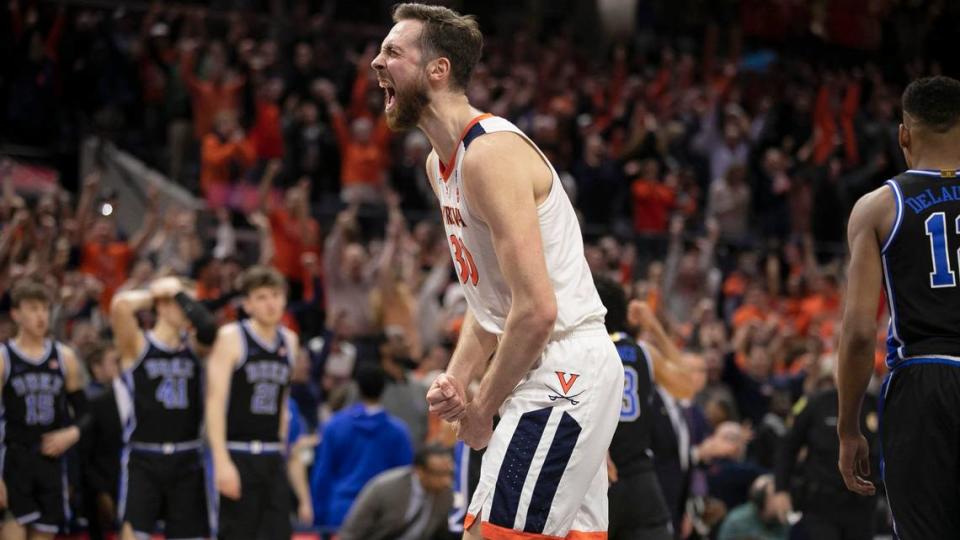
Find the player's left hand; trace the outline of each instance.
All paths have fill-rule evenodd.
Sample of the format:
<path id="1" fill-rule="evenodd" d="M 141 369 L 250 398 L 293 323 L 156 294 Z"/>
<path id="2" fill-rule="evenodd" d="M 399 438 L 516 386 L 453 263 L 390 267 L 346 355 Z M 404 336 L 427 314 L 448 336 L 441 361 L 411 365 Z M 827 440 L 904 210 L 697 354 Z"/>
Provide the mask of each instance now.
<path id="1" fill-rule="evenodd" d="M 485 448 L 493 434 L 493 418 L 482 413 L 475 402 L 471 402 L 466 405 L 465 410 L 459 421 L 457 436 L 473 449 L 478 450 Z"/>
<path id="2" fill-rule="evenodd" d="M 71 426 L 44 434 L 41 443 L 41 450 L 42 454 L 48 457 L 58 457 L 75 444 L 79 439 L 79 430 L 76 426 Z"/>
<path id="3" fill-rule="evenodd" d="M 453 377 L 446 374 L 440 374 L 434 381 L 428 391 L 426 397 L 430 410 L 444 420 L 452 422 L 458 419 L 465 412 L 466 393 L 462 385 Z"/>
<path id="4" fill-rule="evenodd" d="M 840 434 L 839 463 L 839 469 L 847 488 L 857 494 L 867 496 L 875 495 L 875 487 L 873 483 L 866 479 L 870 474 L 870 458 L 869 445 L 866 439 L 860 432 L 854 435 Z"/>
<path id="5" fill-rule="evenodd" d="M 297 516 L 298 521 L 302 524 L 313 526 L 314 516 L 313 509 L 311 500 L 308 499 L 304 501 L 300 501 L 298 505 Z"/>

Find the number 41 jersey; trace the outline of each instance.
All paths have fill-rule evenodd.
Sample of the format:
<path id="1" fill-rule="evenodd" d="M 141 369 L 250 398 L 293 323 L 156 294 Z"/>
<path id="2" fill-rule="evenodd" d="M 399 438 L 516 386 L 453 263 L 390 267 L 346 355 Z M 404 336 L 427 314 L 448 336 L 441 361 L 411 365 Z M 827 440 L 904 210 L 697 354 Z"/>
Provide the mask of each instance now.
<path id="1" fill-rule="evenodd" d="M 896 216 L 889 237 L 882 240 L 881 251 L 887 299 L 891 316 L 887 342 L 888 348 L 887 363 L 890 368 L 908 361 L 935 358 L 960 361 L 960 278 L 960 179 L 955 171 L 910 170 L 886 182 L 896 200 Z"/>
<path id="2" fill-rule="evenodd" d="M 227 414 L 227 440 L 242 442 L 278 442 L 283 395 L 288 385 L 295 352 L 291 350 L 286 340 L 282 325 L 278 327 L 272 344 L 263 343 L 254 332 L 248 320 L 238 322 L 241 332 L 243 353 L 231 379 L 229 403 Z"/>
<path id="3" fill-rule="evenodd" d="M 149 331 L 144 333 L 145 345 L 138 362 L 124 374 L 123 379 L 131 394 L 133 402 L 133 413 L 127 428 L 131 441 L 149 443 L 176 443 L 198 440 L 203 412 L 201 400 L 201 382 L 202 368 L 196 355 L 190 347 L 184 334 L 178 346 L 168 347 L 162 343 Z"/>

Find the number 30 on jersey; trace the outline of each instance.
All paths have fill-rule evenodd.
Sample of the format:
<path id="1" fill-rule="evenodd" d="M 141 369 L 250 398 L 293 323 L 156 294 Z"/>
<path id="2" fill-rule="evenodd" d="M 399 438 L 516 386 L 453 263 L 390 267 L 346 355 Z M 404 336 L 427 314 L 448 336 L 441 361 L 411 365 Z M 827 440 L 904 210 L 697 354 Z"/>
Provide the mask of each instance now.
<path id="1" fill-rule="evenodd" d="M 475 286 L 478 284 L 479 279 L 478 270 L 471 253 L 460 238 L 451 234 L 449 238 L 453 251 L 453 257 L 456 263 L 459 279 L 462 284 L 467 284 L 468 280 Z"/>

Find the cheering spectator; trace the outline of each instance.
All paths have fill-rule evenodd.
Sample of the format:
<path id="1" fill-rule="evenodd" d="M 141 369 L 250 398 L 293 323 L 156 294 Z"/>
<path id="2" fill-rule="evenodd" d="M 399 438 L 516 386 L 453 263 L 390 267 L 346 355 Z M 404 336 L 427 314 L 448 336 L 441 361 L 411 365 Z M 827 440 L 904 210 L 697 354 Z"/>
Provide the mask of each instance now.
<path id="1" fill-rule="evenodd" d="M 342 316 L 342 323 L 347 336 L 368 335 L 373 334 L 373 322 L 369 297 L 375 283 L 375 272 L 368 264 L 369 258 L 366 248 L 361 244 L 353 240 L 358 232 L 357 207 L 353 205 L 338 215 L 332 231 L 328 237 L 324 249 L 324 274 L 326 278 L 326 296 L 328 300 L 328 326 L 334 326 L 334 322 Z"/>
<path id="2" fill-rule="evenodd" d="M 740 242 L 745 241 L 749 233 L 749 211 L 751 199 L 751 191 L 746 182 L 746 170 L 744 166 L 737 164 L 727 169 L 726 175 L 713 182 L 710 187 L 707 215 L 716 220 L 720 239 L 730 242 Z"/>
<path id="3" fill-rule="evenodd" d="M 142 226 L 129 241 L 123 241 L 118 236 L 117 225 L 109 203 L 105 203 L 97 212 L 93 209 L 95 193 L 99 186 L 99 175 L 95 172 L 85 181 L 78 208 L 78 229 L 82 247 L 80 271 L 97 279 L 104 285 L 100 301 L 101 309 L 107 310 L 114 293 L 127 280 L 128 274 L 136 257 L 144 248 L 156 230 L 158 219 L 155 206 L 157 197 L 155 192 L 148 196 L 149 206 Z"/>
<path id="4" fill-rule="evenodd" d="M 246 169 L 252 166 L 256 157 L 256 150 L 251 140 L 247 138 L 239 124 L 236 115 L 229 111 L 221 111 L 215 117 L 213 131 L 203 136 L 201 180 L 201 187 L 208 203 L 213 208 L 220 208 L 228 205 L 232 191 L 232 184 L 242 178 Z"/>
<path id="5" fill-rule="evenodd" d="M 199 140 L 204 139 L 212 131 L 217 128 L 222 116 L 236 118 L 240 109 L 240 94 L 245 84 L 245 79 L 228 72 L 227 53 L 223 43 L 218 41 L 210 44 L 205 57 L 204 68 L 207 75 L 202 79 L 195 74 L 196 65 L 195 42 L 185 40 L 180 72 L 191 94 L 194 123 L 194 137 Z M 226 132 L 227 137 L 233 132 Z M 217 132 L 225 133 L 219 128 Z"/>
<path id="6" fill-rule="evenodd" d="M 332 117 L 333 126 L 341 156 L 341 195 L 343 200 L 349 204 L 362 203 L 377 203 L 382 201 L 382 190 L 385 184 L 388 159 L 389 130 L 384 115 L 374 118 L 366 115 L 348 119 L 337 100 L 332 87 L 324 87 L 323 97 Z M 367 79 L 365 73 L 359 76 Z"/>

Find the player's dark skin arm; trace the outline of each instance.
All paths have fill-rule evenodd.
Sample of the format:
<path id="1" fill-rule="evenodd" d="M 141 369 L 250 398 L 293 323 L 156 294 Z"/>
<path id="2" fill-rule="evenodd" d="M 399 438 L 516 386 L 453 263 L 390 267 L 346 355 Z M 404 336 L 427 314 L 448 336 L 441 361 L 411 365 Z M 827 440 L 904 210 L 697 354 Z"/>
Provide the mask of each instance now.
<path id="1" fill-rule="evenodd" d="M 632 326 L 641 328 L 649 334 L 650 340 L 647 347 L 653 364 L 655 382 L 665 388 L 672 395 L 680 399 L 692 399 L 696 391 L 696 384 L 690 376 L 691 371 L 683 365 L 681 352 L 674 342 L 672 337 L 668 334 L 648 304 L 634 299 L 629 305 L 628 312 L 628 321 Z"/>
<path id="2" fill-rule="evenodd" d="M 888 187 L 884 186 L 862 197 L 853 209 L 848 226 L 848 241 L 851 255 L 839 350 L 838 381 L 839 402 L 838 433 L 840 441 L 839 468 L 847 488 L 861 495 L 874 495 L 875 486 L 866 479 L 870 473 L 870 447 L 860 430 L 860 416 L 862 400 L 872 376 L 877 325 L 876 313 L 882 280 L 880 245 L 890 231 L 895 211 L 893 197 Z"/>

